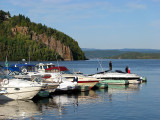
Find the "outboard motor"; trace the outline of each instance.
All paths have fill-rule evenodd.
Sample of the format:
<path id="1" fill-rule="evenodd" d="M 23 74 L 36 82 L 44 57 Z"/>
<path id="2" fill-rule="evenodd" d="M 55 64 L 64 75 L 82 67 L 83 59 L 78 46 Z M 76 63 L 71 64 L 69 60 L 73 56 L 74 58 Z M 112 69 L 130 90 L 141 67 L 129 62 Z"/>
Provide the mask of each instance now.
<path id="1" fill-rule="evenodd" d="M 74 77 L 73 82 L 77 82 L 78 84 L 78 77 L 76 77 L 78 76 Z"/>

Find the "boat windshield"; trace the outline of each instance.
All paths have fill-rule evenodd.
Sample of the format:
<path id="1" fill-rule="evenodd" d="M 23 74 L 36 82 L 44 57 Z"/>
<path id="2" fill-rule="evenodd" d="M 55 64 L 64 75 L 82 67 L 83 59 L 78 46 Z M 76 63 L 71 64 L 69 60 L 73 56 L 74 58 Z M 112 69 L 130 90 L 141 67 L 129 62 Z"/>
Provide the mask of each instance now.
<path id="1" fill-rule="evenodd" d="M 65 71 L 61 71 L 62 74 L 73 74 L 71 71 L 67 70 Z"/>

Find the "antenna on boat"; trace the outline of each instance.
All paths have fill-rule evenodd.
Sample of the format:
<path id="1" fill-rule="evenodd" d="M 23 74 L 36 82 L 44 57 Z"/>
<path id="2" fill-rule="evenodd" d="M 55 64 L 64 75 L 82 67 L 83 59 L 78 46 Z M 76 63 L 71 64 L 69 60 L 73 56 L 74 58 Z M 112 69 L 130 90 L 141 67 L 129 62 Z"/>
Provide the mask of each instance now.
<path id="1" fill-rule="evenodd" d="M 30 45 L 29 47 L 29 65 L 30 63 Z"/>
<path id="2" fill-rule="evenodd" d="M 56 58 L 58 67 L 59 69 L 59 63 L 58 62 L 57 55 L 56 53 Z"/>
<path id="3" fill-rule="evenodd" d="M 102 62 L 101 64 L 98 58 L 97 57 L 98 62 L 100 65 L 102 71 L 103 71 L 102 64 L 101 66 Z"/>
<path id="4" fill-rule="evenodd" d="M 61 70 L 60 73 L 60 80 L 58 81 L 60 85 L 60 82 L 62 82 L 62 79 Z M 56 53 L 56 58 L 58 67 L 60 70 L 58 60 L 57 58 L 57 54 Z"/>
<path id="5" fill-rule="evenodd" d="M 9 68 L 8 67 L 7 54 L 6 56 L 5 67 Z"/>
<path id="6" fill-rule="evenodd" d="M 6 56 L 5 67 L 7 67 L 7 72 L 8 70 L 9 65 L 8 62 L 7 57 L 8 53 Z M 9 73 L 8 72 L 8 74 L 9 74 Z"/>

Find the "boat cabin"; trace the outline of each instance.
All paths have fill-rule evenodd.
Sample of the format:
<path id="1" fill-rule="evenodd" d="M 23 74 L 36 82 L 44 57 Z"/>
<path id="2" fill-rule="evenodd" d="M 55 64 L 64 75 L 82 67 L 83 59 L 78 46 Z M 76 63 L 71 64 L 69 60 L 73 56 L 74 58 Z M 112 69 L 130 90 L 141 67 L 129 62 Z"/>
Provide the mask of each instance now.
<path id="1" fill-rule="evenodd" d="M 35 65 L 35 70 L 38 72 L 45 72 L 45 69 L 53 67 L 55 67 L 55 64 L 49 63 L 50 64 L 46 63 L 48 64 L 40 63 Z"/>

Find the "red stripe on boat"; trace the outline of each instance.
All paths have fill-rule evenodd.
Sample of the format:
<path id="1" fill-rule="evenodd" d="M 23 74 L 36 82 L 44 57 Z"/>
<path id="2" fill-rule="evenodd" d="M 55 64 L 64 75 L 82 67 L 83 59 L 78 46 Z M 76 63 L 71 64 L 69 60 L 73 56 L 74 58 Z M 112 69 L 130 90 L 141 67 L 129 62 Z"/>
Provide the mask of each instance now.
<path id="1" fill-rule="evenodd" d="M 78 83 L 89 83 L 96 82 L 100 82 L 98 81 L 78 81 Z M 72 80 L 72 82 L 73 82 L 73 81 Z"/>

